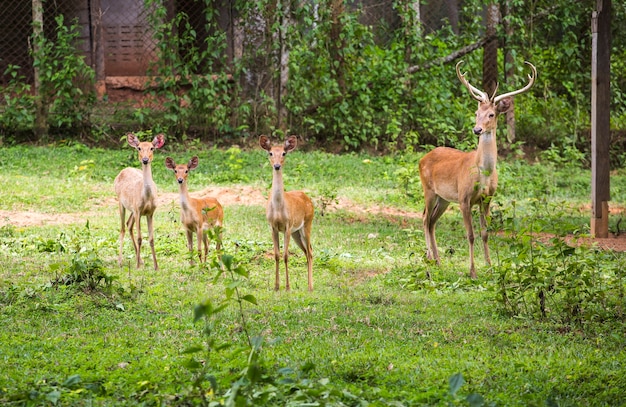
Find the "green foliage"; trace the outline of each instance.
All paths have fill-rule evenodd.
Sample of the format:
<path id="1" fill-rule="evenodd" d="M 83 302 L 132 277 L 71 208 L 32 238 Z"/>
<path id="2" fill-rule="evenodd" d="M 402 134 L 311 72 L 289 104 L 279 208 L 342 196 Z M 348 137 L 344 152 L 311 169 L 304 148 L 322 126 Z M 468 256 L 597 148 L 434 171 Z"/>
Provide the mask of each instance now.
<path id="1" fill-rule="evenodd" d="M 501 225 L 507 236 L 501 241 L 507 248 L 507 252 L 499 255 L 497 265 L 493 268 L 497 280 L 494 283 L 495 299 L 507 314 L 527 318 L 550 318 L 565 324 L 573 323 L 584 324 L 597 320 L 601 321 L 612 318 L 620 318 L 624 311 L 623 285 L 624 281 L 624 256 L 619 253 L 601 251 L 589 246 L 568 243 L 563 236 L 572 230 L 565 229 L 567 216 L 561 215 L 561 221 L 557 230 L 545 219 L 555 219 L 555 214 L 544 213 L 544 206 L 535 200 L 532 213 L 518 220 L 515 205 L 504 212 Z"/>
<path id="2" fill-rule="evenodd" d="M 147 3 L 157 6 L 154 13 L 150 17 L 155 27 L 159 57 L 153 68 L 157 74 L 155 88 L 149 92 L 157 99 L 164 99 L 163 105 L 164 111 L 163 115 L 155 119 L 142 114 L 139 118 L 143 121 L 150 119 L 150 124 L 157 122 L 155 128 L 163 129 L 174 135 L 185 135 L 192 126 L 203 129 L 204 133 L 216 132 L 224 136 L 228 134 L 242 131 L 244 126 L 236 129 L 231 126 L 230 117 L 233 113 L 231 106 L 237 93 L 235 84 L 229 79 L 229 75 L 219 67 L 225 52 L 225 33 L 217 28 L 217 13 L 208 0 L 203 7 L 205 27 L 194 27 L 185 13 L 179 12 L 171 20 L 167 20 L 167 10 L 156 0 L 152 0 Z M 211 34 L 202 39 L 198 33 L 198 28 Z"/>
<path id="3" fill-rule="evenodd" d="M 39 71 L 39 88 L 37 94 L 33 94 L 33 90 L 18 73 L 19 67 L 10 65 L 3 74 L 10 78 L 8 87 L 4 91 L 4 99 L 0 104 L 0 135 L 4 134 L 9 142 L 21 141 L 14 136 L 33 130 L 37 116 L 42 116 L 45 126 L 55 132 L 63 132 L 64 137 L 72 134 L 81 134 L 90 124 L 90 117 L 95 101 L 93 92 L 94 72 L 85 62 L 76 47 L 80 32 L 80 27 L 76 21 L 66 26 L 63 15 L 55 17 L 55 39 L 38 36 L 31 39 L 38 46 L 32 48 L 33 67 Z M 41 105 L 39 112 L 37 105 Z"/>
<path id="4" fill-rule="evenodd" d="M 44 116 L 51 133 L 68 141 L 82 136 L 94 142 L 110 142 L 110 126 L 145 127 L 167 132 L 171 138 L 186 143 L 200 136 L 231 144 L 251 134 L 290 132 L 317 141 L 327 149 L 401 151 L 407 147 L 428 149 L 432 145 L 449 145 L 466 150 L 475 147 L 476 139 L 470 133 L 474 103 L 455 77 L 453 63 L 462 58 L 474 84 L 480 87 L 482 48 L 450 59 L 460 51 L 484 38 L 484 0 L 471 0 L 460 2 L 456 21 L 441 20 L 438 13 L 420 15 L 421 23 L 409 1 L 395 2 L 384 18 L 367 8 L 350 3 L 337 15 L 326 2 L 314 2 L 292 7 L 286 3 L 263 0 L 234 2 L 236 14 L 218 15 L 221 7 L 208 0 L 192 2 L 199 15 L 188 16 L 183 10 L 172 15 L 162 0 L 146 0 L 159 58 L 148 73 L 153 78 L 142 107 L 95 101 L 93 90 L 94 74 L 77 51 L 79 25 L 65 22 L 62 14 L 56 18 L 56 38 L 32 38 L 40 51 L 32 55 L 33 65 L 41 70 L 41 95 L 32 95 L 32 88 L 18 72 L 25 67 L 8 66 L 4 74 L 6 84 L 0 106 L 0 137 L 11 144 L 25 140 L 35 127 L 37 115 Z M 498 52 L 500 90 L 518 86 L 527 78 L 523 60 L 533 61 L 540 73 L 534 89 L 516 100 L 516 138 L 531 149 L 560 151 L 577 156 L 575 149 L 589 156 L 590 54 L 589 18 L 594 4 L 589 3 L 513 0 L 507 3 L 509 14 L 502 17 L 512 29 L 505 33 L 503 24 L 497 27 L 498 43 L 507 45 Z M 626 74 L 625 35 L 613 29 L 611 68 L 611 123 L 614 139 L 611 148 L 612 166 L 621 167 L 626 163 L 624 154 L 626 118 Z M 620 27 L 626 18 L 624 4 L 613 4 L 613 25 Z M 281 65 L 289 57 L 286 89 L 280 81 Z M 287 117 L 278 116 L 287 108 Z"/>
<path id="5" fill-rule="evenodd" d="M 215 177 L 215 182 L 245 182 L 250 181 L 243 170 L 246 163 L 243 157 L 241 149 L 236 146 L 232 146 L 225 151 L 226 158 L 222 159 L 221 165 L 224 167 L 224 171 L 220 175 Z"/>
<path id="6" fill-rule="evenodd" d="M 316 203 L 315 207 L 318 208 L 320 216 L 324 216 L 330 206 L 338 203 L 337 191 L 336 187 L 329 185 L 323 185 L 320 190 L 319 196 L 316 199 Z"/>
<path id="7" fill-rule="evenodd" d="M 31 86 L 25 82 L 25 78 L 19 75 L 19 66 L 9 65 L 3 75 L 10 77 L 8 85 L 3 89 L 3 99 L 0 103 L 0 107 L 3 111 L 0 115 L 0 137 L 7 137 L 9 142 L 13 141 L 9 134 L 13 133 L 26 131 L 32 129 L 35 119 L 35 99 L 31 91 Z"/>
<path id="8" fill-rule="evenodd" d="M 55 239 L 42 240 L 38 244 L 38 250 L 42 252 L 50 252 L 65 253 L 71 257 L 60 262 L 50 264 L 50 271 L 57 276 L 51 281 L 52 286 L 60 285 L 75 286 L 89 292 L 97 290 L 101 288 L 105 291 L 110 291 L 115 277 L 107 274 L 104 262 L 98 254 L 99 247 L 104 242 L 100 241 L 86 243 L 91 237 L 89 223 L 87 223 L 81 234 L 77 233 L 70 236 L 62 234 Z"/>
<path id="9" fill-rule="evenodd" d="M 81 31 L 77 20 L 67 27 L 62 14 L 55 18 L 56 24 L 56 36 L 55 40 L 42 37 L 33 39 L 38 45 L 37 51 L 33 53 L 33 66 L 39 70 L 40 78 L 40 90 L 38 96 L 47 110 L 49 126 L 58 130 L 77 129 L 82 129 L 89 124 L 91 110 L 95 101 L 93 86 L 95 76 L 94 72 L 84 61 L 84 57 L 77 52 L 76 43 Z"/>
<path id="10" fill-rule="evenodd" d="M 106 389 L 102 382 L 98 381 L 92 382 L 84 382 L 80 375 L 71 375 L 61 382 L 52 381 L 48 382 L 44 380 L 40 382 L 34 383 L 32 387 L 22 393 L 15 393 L 3 400 L 10 405 L 30 406 L 41 405 L 64 405 L 79 402 L 82 398 L 106 395 Z M 2 400 L 2 392 L 0 389 L 0 400 Z"/>

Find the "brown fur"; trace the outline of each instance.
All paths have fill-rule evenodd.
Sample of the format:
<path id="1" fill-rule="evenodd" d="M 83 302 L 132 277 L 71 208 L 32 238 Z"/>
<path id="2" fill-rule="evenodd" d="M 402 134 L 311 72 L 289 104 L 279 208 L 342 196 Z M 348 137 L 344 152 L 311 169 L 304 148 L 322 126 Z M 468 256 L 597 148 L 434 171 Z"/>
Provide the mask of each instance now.
<path id="1" fill-rule="evenodd" d="M 196 233 L 197 249 L 199 258 L 201 262 L 205 262 L 208 254 L 208 239 L 207 230 L 214 227 L 221 227 L 223 224 L 223 207 L 217 199 L 212 197 L 190 197 L 188 190 L 188 179 L 189 171 L 195 169 L 198 165 L 198 157 L 194 157 L 186 164 L 176 164 L 172 158 L 166 157 L 166 167 L 174 172 L 177 181 L 179 185 L 181 209 L 181 222 L 185 230 L 187 239 L 187 246 L 190 253 L 193 251 L 193 234 Z M 216 250 L 220 250 L 220 238 L 216 243 Z"/>
<path id="2" fill-rule="evenodd" d="M 128 227 L 136 256 L 137 267 L 139 268 L 143 263 L 140 252 L 141 251 L 142 237 L 140 221 L 141 216 L 146 216 L 149 234 L 149 242 L 153 256 L 154 269 L 158 271 L 158 267 L 154 245 L 153 215 L 156 209 L 157 188 L 152 178 L 151 165 L 154 150 L 161 147 L 164 143 L 164 137 L 161 133 L 155 137 L 152 142 L 141 142 L 134 134 L 128 133 L 127 138 L 128 144 L 138 151 L 138 158 L 142 165 L 142 171 L 135 168 L 125 168 L 115 177 L 114 187 L 119 203 L 119 213 L 121 221 L 121 228 L 119 242 L 119 253 L 118 262 L 121 267 L 123 260 L 123 244 L 125 233 L 125 227 Z M 133 227 L 137 223 L 137 239 L 135 239 Z M 130 213 L 128 220 L 125 220 L 125 213 L 127 209 Z"/>
<path id="3" fill-rule="evenodd" d="M 313 291 L 311 232 L 314 215 L 314 208 L 311 200 L 303 191 L 293 191 L 285 192 L 283 180 L 282 170 L 287 152 L 295 150 L 297 143 L 297 138 L 293 136 L 288 137 L 283 145 L 272 146 L 270 140 L 265 136 L 260 136 L 259 141 L 260 146 L 268 152 L 273 174 L 272 187 L 266 209 L 266 217 L 272 229 L 272 235 L 274 248 L 275 268 L 275 290 L 279 290 L 279 274 L 280 250 L 279 233 L 284 233 L 284 255 L 286 286 L 286 290 L 290 290 L 288 267 L 289 245 L 291 236 L 304 253 L 307 259 L 308 279 L 308 290 Z"/>
<path id="4" fill-rule="evenodd" d="M 474 232 L 472 222 L 471 208 L 475 205 L 479 205 L 481 235 L 486 263 L 490 264 L 490 258 L 488 244 L 487 220 L 490 202 L 496 190 L 498 181 L 496 132 L 498 116 L 511 108 L 511 96 L 527 91 L 533 85 L 536 74 L 535 67 L 528 63 L 533 71 L 529 84 L 519 90 L 496 97 L 495 94 L 491 97 L 469 84 L 459 70 L 460 62 L 457 66 L 457 74 L 460 80 L 468 89 L 474 98 L 479 101 L 473 133 L 479 136 L 479 142 L 476 151 L 464 152 L 449 147 L 439 147 L 426 154 L 419 162 L 420 177 L 424 193 L 425 204 L 423 222 L 427 248 L 427 258 L 440 263 L 440 259 L 435 238 L 435 224 L 451 202 L 458 202 L 463 218 L 469 244 L 470 268 L 470 276 L 475 279 L 476 275 L 474 260 Z"/>

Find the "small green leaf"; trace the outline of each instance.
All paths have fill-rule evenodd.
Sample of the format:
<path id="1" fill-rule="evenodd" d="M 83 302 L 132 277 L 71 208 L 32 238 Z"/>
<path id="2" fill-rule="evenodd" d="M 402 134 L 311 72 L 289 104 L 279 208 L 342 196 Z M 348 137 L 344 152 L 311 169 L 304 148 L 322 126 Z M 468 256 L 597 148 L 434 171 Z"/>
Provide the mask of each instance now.
<path id="1" fill-rule="evenodd" d="M 464 384 L 464 380 L 462 374 L 458 373 L 454 375 L 449 379 L 449 391 L 450 395 L 454 396 L 462 385 Z"/>
<path id="2" fill-rule="evenodd" d="M 189 360 L 183 361 L 182 365 L 187 368 L 192 370 L 201 368 L 202 366 L 202 364 L 195 360 L 191 359 Z"/>
<path id="3" fill-rule="evenodd" d="M 81 382 L 81 378 L 80 375 L 73 375 L 69 377 L 68 377 L 63 384 L 63 387 L 65 387 L 69 388 Z"/>
<path id="4" fill-rule="evenodd" d="M 196 346 L 191 346 L 182 351 L 182 354 L 188 354 L 195 353 L 199 352 L 203 350 L 203 347 L 198 345 L 194 345 Z"/>
<path id="5" fill-rule="evenodd" d="M 232 264 L 234 259 L 233 256 L 225 254 L 223 255 L 222 256 L 222 262 L 226 268 L 226 269 L 231 270 L 232 268 Z"/>
<path id="6" fill-rule="evenodd" d="M 243 301 L 246 301 L 255 305 L 258 305 L 256 298 L 253 295 L 249 294 L 244 296 L 241 298 Z"/>
<path id="7" fill-rule="evenodd" d="M 61 392 L 57 390 L 54 390 L 46 394 L 46 400 L 56 405 L 61 396 Z"/>
<path id="8" fill-rule="evenodd" d="M 209 302 L 208 304 L 204 303 L 206 304 L 198 304 L 194 309 L 194 322 L 196 322 L 204 316 L 207 315 L 211 315 L 210 310 L 211 306 Z"/>

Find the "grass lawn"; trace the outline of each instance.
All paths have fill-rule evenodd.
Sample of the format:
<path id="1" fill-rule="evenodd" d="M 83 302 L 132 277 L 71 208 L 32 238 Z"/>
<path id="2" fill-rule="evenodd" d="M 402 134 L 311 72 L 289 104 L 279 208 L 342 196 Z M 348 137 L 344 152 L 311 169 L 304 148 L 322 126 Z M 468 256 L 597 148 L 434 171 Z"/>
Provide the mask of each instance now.
<path id="1" fill-rule="evenodd" d="M 467 242 L 458 206 L 452 205 L 436 228 L 443 263 L 438 267 L 426 260 L 421 221 L 422 199 L 416 165 L 420 155 L 374 156 L 295 151 L 286 158 L 285 185 L 288 190 L 305 189 L 317 206 L 312 235 L 315 291 L 307 292 L 306 259 L 294 243 L 290 257 L 291 292 L 274 291 L 274 263 L 270 230 L 265 218 L 264 204 L 271 182 L 271 170 L 263 150 L 213 149 L 179 151 L 168 145 L 154 154 L 153 175 L 161 196 L 155 218 L 156 248 L 160 269 L 153 270 L 146 238 L 141 252 L 147 265 L 136 270 L 130 240 L 125 241 L 123 267 L 117 265 L 119 221 L 112 180 L 124 166 L 139 167 L 133 149 L 103 150 L 80 146 L 0 148 L 0 341 L 0 403 L 6 405 L 348 405 L 412 406 L 416 405 L 589 406 L 626 404 L 626 326 L 624 322 L 625 259 L 621 252 L 569 246 L 560 251 L 542 243 L 543 236 L 584 236 L 588 231 L 589 170 L 510 161 L 500 163 L 500 189 L 494 199 L 491 240 L 493 267 L 486 267 L 477 238 L 477 280 L 470 280 Z M 225 212 L 223 252 L 234 259 L 234 266 L 223 273 L 210 265 L 190 265 L 178 209 L 178 185 L 163 163 L 167 154 L 181 163 L 198 154 L 201 164 L 189 177 L 189 191 L 207 190 L 223 201 Z M 612 201 L 624 202 L 626 175 L 619 169 L 612 177 Z M 549 296 L 541 314 L 536 293 Z M 204 305 L 205 313 L 194 323 L 198 304 Z M 612 231 L 622 215 L 611 216 Z M 227 307 L 214 313 L 208 305 Z"/>

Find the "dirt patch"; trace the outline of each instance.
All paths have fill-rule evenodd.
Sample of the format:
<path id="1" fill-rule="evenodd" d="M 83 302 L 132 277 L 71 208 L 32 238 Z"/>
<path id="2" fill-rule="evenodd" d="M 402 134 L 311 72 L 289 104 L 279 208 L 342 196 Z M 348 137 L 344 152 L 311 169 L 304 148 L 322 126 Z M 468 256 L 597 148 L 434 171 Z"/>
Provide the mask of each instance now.
<path id="1" fill-rule="evenodd" d="M 572 246 L 588 246 L 590 247 L 595 245 L 603 250 L 612 250 L 622 252 L 626 251 L 626 234 L 617 234 L 609 233 L 609 237 L 605 238 L 597 238 L 573 236 L 565 236 L 565 242 Z M 543 241 L 548 241 L 554 236 L 548 235 L 543 235 L 538 238 Z"/>
<path id="2" fill-rule="evenodd" d="M 0 227 L 11 225 L 17 227 L 70 224 L 85 222 L 89 219 L 98 216 L 102 216 L 103 211 L 110 213 L 116 213 L 118 202 L 116 196 L 112 196 L 97 205 L 99 206 L 92 211 L 75 213 L 45 213 L 30 211 L 10 211 L 0 210 Z M 198 192 L 192 193 L 191 196 L 212 196 L 218 198 L 223 205 L 264 205 L 266 200 L 261 191 L 252 187 L 244 186 L 239 187 L 210 187 Z M 159 206 L 163 206 L 179 199 L 179 193 L 161 193 L 158 197 L 157 202 Z"/>
<path id="3" fill-rule="evenodd" d="M 87 212 L 54 214 L 29 211 L 0 211 L 0 227 L 9 225 L 20 227 L 82 223 L 94 217 L 101 216 L 103 212 L 116 213 L 117 209 L 117 198 L 113 196 L 99 203 L 95 209 Z M 190 195 L 195 196 L 212 196 L 218 198 L 224 206 L 232 205 L 265 206 L 267 197 L 262 190 L 248 186 L 237 186 L 233 187 L 209 187 Z M 406 219 L 418 219 L 422 216 L 421 212 L 405 210 L 377 205 L 365 207 L 345 198 L 339 198 L 337 202 L 328 206 L 326 210 L 330 212 L 341 210 L 345 210 L 361 216 L 374 215 L 381 216 L 400 223 L 400 227 L 404 224 Z M 612 234 L 607 238 L 575 237 L 571 236 L 566 238 L 567 244 L 578 245 L 595 245 L 604 250 L 626 251 L 626 233 L 619 234 Z M 179 193 L 160 193 L 158 199 L 158 205 L 163 206 L 179 200 Z M 624 213 L 624 207 L 612 208 L 610 213 Z M 551 236 L 545 236 L 546 240 Z"/>

